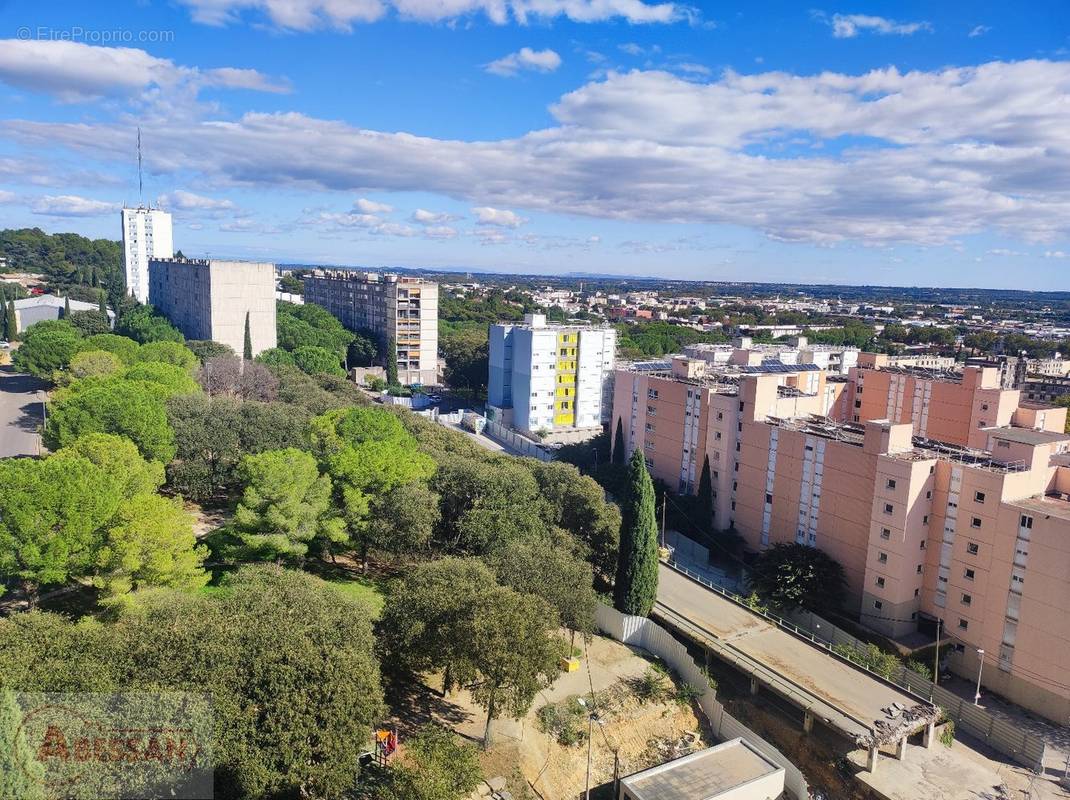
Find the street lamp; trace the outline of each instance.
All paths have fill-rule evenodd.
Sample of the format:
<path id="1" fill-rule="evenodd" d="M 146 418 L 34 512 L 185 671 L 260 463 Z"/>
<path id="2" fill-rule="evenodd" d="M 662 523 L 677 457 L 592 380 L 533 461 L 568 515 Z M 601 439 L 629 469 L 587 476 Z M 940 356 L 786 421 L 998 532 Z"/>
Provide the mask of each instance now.
<path id="1" fill-rule="evenodd" d="M 975 706 L 979 706 L 979 702 L 981 695 L 980 691 L 981 683 L 981 678 L 983 667 L 983 661 L 985 652 L 984 649 L 977 649 L 977 653 L 979 657 L 979 664 L 977 684 L 975 695 L 975 700 L 974 702 Z"/>

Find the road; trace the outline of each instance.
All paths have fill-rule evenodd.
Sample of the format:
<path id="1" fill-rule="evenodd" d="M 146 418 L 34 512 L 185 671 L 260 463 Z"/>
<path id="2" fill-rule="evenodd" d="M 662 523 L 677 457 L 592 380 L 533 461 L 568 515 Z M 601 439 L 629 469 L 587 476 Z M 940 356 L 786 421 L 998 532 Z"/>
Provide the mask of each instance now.
<path id="1" fill-rule="evenodd" d="M 0 458 L 17 456 L 38 455 L 39 446 L 37 430 L 41 423 L 42 415 L 42 406 L 39 392 L 45 388 L 46 383 L 28 375 L 15 372 L 13 366 L 0 367 Z"/>
<path id="2" fill-rule="evenodd" d="M 857 669 L 793 635 L 661 563 L 659 574 L 658 605 L 688 621 L 708 635 L 782 679 L 801 695 L 833 709 L 850 719 L 829 720 L 845 733 L 857 736 L 859 725 L 872 730 L 875 720 L 885 720 L 886 715 L 881 709 L 897 702 L 908 708 L 917 705 L 918 699 Z"/>

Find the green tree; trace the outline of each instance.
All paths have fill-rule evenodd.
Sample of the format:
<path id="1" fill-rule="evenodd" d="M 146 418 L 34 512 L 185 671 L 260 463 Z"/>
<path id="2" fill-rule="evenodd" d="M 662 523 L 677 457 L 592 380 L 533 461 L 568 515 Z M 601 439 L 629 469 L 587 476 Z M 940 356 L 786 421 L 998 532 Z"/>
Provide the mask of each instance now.
<path id="1" fill-rule="evenodd" d="M 470 744 L 458 742 L 456 735 L 442 726 L 433 723 L 422 726 L 406 743 L 404 759 L 392 765 L 381 784 L 375 787 L 371 796 L 377 800 L 460 800 L 470 795 L 483 779 L 478 750 Z"/>
<path id="2" fill-rule="evenodd" d="M 42 460 L 0 460 L 0 576 L 20 580 L 31 606 L 35 604 L 40 585 L 65 583 L 69 578 L 89 574 L 102 531 L 115 514 L 122 500 L 119 482 L 84 457 L 72 456 L 63 458 L 53 457 Z"/>
<path id="3" fill-rule="evenodd" d="M 64 397 L 51 403 L 44 436 L 46 445 L 53 450 L 66 446 L 85 434 L 98 432 L 118 434 L 131 439 L 145 458 L 168 463 L 176 453 L 174 434 L 168 423 L 162 400 L 142 384 L 129 381 L 115 381 L 105 385 L 96 386 Z"/>
<path id="4" fill-rule="evenodd" d="M 333 352 L 325 348 L 316 346 L 303 346 L 292 351 L 294 364 L 308 375 L 329 374 L 343 376 L 344 372 L 340 366 L 339 359 Z"/>
<path id="5" fill-rule="evenodd" d="M 83 350 L 72 357 L 69 369 L 69 376 L 73 380 L 89 377 L 107 377 L 119 373 L 123 367 L 122 361 L 114 354 L 105 350 Z"/>
<path id="6" fill-rule="evenodd" d="M 566 652 L 556 632 L 558 625 L 557 615 L 545 601 L 533 595 L 525 595 L 506 587 L 494 585 L 477 596 L 460 631 L 468 648 L 468 657 L 462 660 L 458 676 L 462 682 L 478 681 L 471 694 L 487 713 L 483 739 L 484 749 L 490 744 L 492 721 L 504 714 L 517 720 L 526 714 L 539 691 L 547 687 L 557 675 L 558 661 Z"/>
<path id="7" fill-rule="evenodd" d="M 469 392 L 474 396 L 480 396 L 486 393 L 488 374 L 489 352 L 487 325 L 480 323 L 467 323 L 453 324 L 442 321 L 439 326 L 439 342 L 440 350 L 445 361 L 445 381 L 453 389 Z"/>
<path id="8" fill-rule="evenodd" d="M 387 342 L 384 355 L 386 374 L 388 386 L 398 386 L 397 352 L 396 340 L 390 338 Z"/>
<path id="9" fill-rule="evenodd" d="M 103 350 L 114 354 L 126 365 L 132 364 L 136 360 L 139 349 L 138 343 L 128 337 L 110 333 L 95 334 L 85 339 L 82 345 L 82 349 L 89 350 Z"/>
<path id="10" fill-rule="evenodd" d="M 10 798 L 14 800 L 45 800 L 45 776 L 43 766 L 37 759 L 34 749 L 27 739 L 22 725 L 23 713 L 12 691 L 8 689 L 0 689 L 0 798 Z M 429 769 L 434 770 L 439 762 L 433 757 Z M 453 757 L 464 757 L 459 751 Z M 429 771 L 429 775 L 439 774 Z"/>
<path id="11" fill-rule="evenodd" d="M 490 556 L 488 560 L 500 583 L 522 593 L 535 595 L 544 599 L 558 613 L 562 625 L 571 632 L 574 644 L 575 633 L 590 634 L 595 631 L 595 612 L 598 600 L 593 587 L 593 575 L 591 566 L 570 553 L 558 543 L 543 541 L 539 542 L 514 542 Z"/>
<path id="12" fill-rule="evenodd" d="M 104 292 L 100 290 L 99 295 L 98 312 L 104 315 L 105 318 L 108 318 L 108 310 L 106 300 L 106 296 Z"/>
<path id="13" fill-rule="evenodd" d="M 31 326 L 23 333 L 21 346 L 15 351 L 14 362 L 17 369 L 42 378 L 50 378 L 55 371 L 66 369 L 74 355 L 78 352 L 82 339 L 81 333 L 66 320 L 42 321 Z"/>
<path id="14" fill-rule="evenodd" d="M 110 321 L 106 313 L 102 314 L 98 309 L 86 310 L 74 311 L 67 317 L 73 326 L 81 332 L 83 336 L 90 336 L 110 332 Z"/>
<path id="15" fill-rule="evenodd" d="M 178 341 L 162 340 L 149 342 L 142 345 L 137 351 L 135 360 L 139 362 L 156 362 L 168 364 L 179 367 L 191 373 L 199 366 L 198 357 L 183 343 Z"/>
<path id="16" fill-rule="evenodd" d="M 279 348 L 269 348 L 257 355 L 255 360 L 271 368 L 276 368 L 282 366 L 291 366 L 295 365 L 295 360 L 293 354 L 289 351 Z"/>
<path id="17" fill-rule="evenodd" d="M 372 504 L 372 513 L 368 522 L 368 542 L 378 549 L 399 555 L 423 552 L 429 548 L 433 533 L 441 518 L 439 506 L 440 497 L 422 482 L 418 481 L 399 485 L 389 490 Z"/>
<path id="18" fill-rule="evenodd" d="M 243 351 L 243 358 L 248 361 L 253 359 L 253 352 L 250 321 L 250 313 L 247 311 L 244 324 Z"/>
<path id="19" fill-rule="evenodd" d="M 822 550 L 797 543 L 779 543 L 761 553 L 753 565 L 749 579 L 749 587 L 765 600 L 782 609 L 793 609 L 800 606 L 819 613 L 839 610 L 844 603 L 846 582 L 843 567 Z"/>
<path id="20" fill-rule="evenodd" d="M 120 602 L 129 598 L 129 592 L 149 587 L 165 587 L 187 590 L 197 589 L 205 585 L 210 577 L 202 567 L 208 547 L 196 544 L 193 516 L 183 508 L 181 500 L 152 494 L 139 494 L 120 506 L 107 531 L 106 541 L 96 554 L 94 584 L 104 591 L 110 602 Z"/>
<path id="21" fill-rule="evenodd" d="M 331 479 L 320 474 L 314 457 L 306 452 L 290 448 L 243 457 L 238 472 L 244 486 L 242 498 L 235 512 L 235 527 L 247 547 L 258 557 L 278 560 L 287 559 L 302 560 L 314 540 L 337 543 L 346 540 L 343 522 L 334 514 L 331 502 Z"/>
<path id="22" fill-rule="evenodd" d="M 14 299 L 9 299 L 7 303 L 7 307 L 4 325 L 4 336 L 5 340 L 12 342 L 16 340 L 18 336 L 16 321 L 16 311 L 14 303 Z"/>
<path id="23" fill-rule="evenodd" d="M 176 395 L 201 393 L 200 386 L 188 370 L 170 363 L 158 361 L 148 361 L 141 363 L 136 363 L 124 371 L 121 376 L 121 383 L 138 383 L 159 399 L 164 400 Z"/>
<path id="24" fill-rule="evenodd" d="M 187 340 L 184 345 L 192 352 L 199 362 L 203 363 L 209 359 L 226 356 L 233 357 L 236 355 L 230 346 L 222 343 L 210 340 Z"/>
<path id="25" fill-rule="evenodd" d="M 619 558 L 615 590 L 615 605 L 622 613 L 639 616 L 648 616 L 656 600 L 658 581 L 658 549 L 653 486 L 642 451 L 637 447 L 629 462 L 627 493 L 623 503 Z"/>
<path id="26" fill-rule="evenodd" d="M 141 305 L 135 307 L 121 316 L 120 322 L 117 328 L 117 332 L 142 344 L 159 341 L 183 342 L 184 338 L 181 332 L 176 328 L 162 315 L 157 312 L 150 306 Z"/>
<path id="27" fill-rule="evenodd" d="M 155 493 L 164 483 L 164 467 L 160 462 L 144 460 L 133 442 L 123 437 L 105 433 L 91 433 L 77 439 L 57 452 L 50 460 L 78 457 L 86 459 L 116 481 L 121 497 L 126 501 L 138 496 Z"/>
<path id="28" fill-rule="evenodd" d="M 626 458 L 626 451 L 622 428 L 622 418 L 618 418 L 615 431 L 612 453 L 612 463 L 619 465 L 624 465 Z"/>

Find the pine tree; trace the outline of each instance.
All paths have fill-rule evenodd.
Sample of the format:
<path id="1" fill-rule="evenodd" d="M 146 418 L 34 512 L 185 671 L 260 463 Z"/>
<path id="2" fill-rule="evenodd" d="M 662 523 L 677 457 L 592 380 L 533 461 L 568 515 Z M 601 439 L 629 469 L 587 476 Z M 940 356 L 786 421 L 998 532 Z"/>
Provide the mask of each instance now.
<path id="1" fill-rule="evenodd" d="M 656 599 L 658 580 L 658 547 L 654 489 L 641 449 L 636 449 L 628 464 L 627 487 L 624 498 L 617 574 L 615 588 L 615 605 L 622 613 L 639 616 L 648 616 Z"/>
<path id="2" fill-rule="evenodd" d="M 708 455 L 704 459 L 698 489 L 697 500 L 702 528 L 706 532 L 712 532 L 712 521 L 714 509 L 712 478 Z"/>
<path id="3" fill-rule="evenodd" d="M 13 298 L 8 300 L 5 322 L 4 338 L 10 342 L 14 342 L 17 336 L 16 312 Z"/>
<path id="4" fill-rule="evenodd" d="M 388 386 L 397 386 L 399 382 L 398 377 L 396 340 L 390 339 L 387 343 L 385 356 L 386 362 L 385 367 Z"/>
<path id="5" fill-rule="evenodd" d="M 43 767 L 38 761 L 21 725 L 23 715 L 14 695 L 10 690 L 0 690 L 0 797 L 24 800 L 39 800 L 45 797 Z"/>
<path id="6" fill-rule="evenodd" d="M 626 456 L 622 427 L 622 418 L 618 418 L 616 427 L 611 458 L 613 464 L 624 465 Z"/>
<path id="7" fill-rule="evenodd" d="M 250 318 L 249 312 L 246 313 L 245 321 L 243 351 L 243 359 L 250 361 L 253 359 L 253 351 L 251 335 Z"/>

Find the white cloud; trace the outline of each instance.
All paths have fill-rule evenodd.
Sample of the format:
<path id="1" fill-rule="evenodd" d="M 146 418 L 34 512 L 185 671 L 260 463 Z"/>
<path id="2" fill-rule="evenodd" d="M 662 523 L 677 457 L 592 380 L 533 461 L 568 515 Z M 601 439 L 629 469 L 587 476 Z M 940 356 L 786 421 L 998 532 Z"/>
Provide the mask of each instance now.
<path id="1" fill-rule="evenodd" d="M 776 71 L 744 76 L 729 72 L 707 83 L 695 83 L 665 72 L 614 73 L 566 95 L 550 109 L 558 125 L 504 140 L 465 141 L 370 130 L 296 113 L 248 113 L 239 118 L 175 125 L 148 119 L 145 132 L 155 144 L 147 156 L 153 172 L 196 177 L 211 185 L 338 192 L 429 192 L 474 205 L 478 240 L 501 241 L 502 236 L 482 235 L 519 226 L 519 213 L 538 211 L 603 219 L 721 224 L 748 227 L 781 241 L 943 244 L 980 231 L 1060 248 L 1070 236 L 1070 156 L 1065 133 L 1070 127 L 1070 62 L 1036 60 L 904 73 L 888 68 L 855 75 L 828 72 L 804 77 Z M 32 157 L 58 151 L 87 164 L 97 161 L 127 164 L 134 138 L 128 123 L 7 121 L 0 122 L 0 135 Z M 380 217 L 355 211 L 312 220 L 336 230 L 386 230 Z M 828 141 L 866 137 L 865 147 L 820 147 Z M 814 147 L 777 148 L 800 140 Z"/>
<path id="2" fill-rule="evenodd" d="M 977 25 L 972 28 L 968 34 L 969 38 L 974 38 L 979 37 L 984 35 L 991 30 L 991 26 L 981 25 Z"/>
<path id="3" fill-rule="evenodd" d="M 516 228 L 528 221 L 511 210 L 500 209 L 489 207 L 478 207 L 471 210 L 476 216 L 478 225 L 488 225 L 507 228 Z"/>
<path id="4" fill-rule="evenodd" d="M 12 192 L 4 190 L 0 190 L 0 204 L 9 204 L 13 203 L 17 201 L 17 195 Z"/>
<path id="5" fill-rule="evenodd" d="M 433 212 L 422 208 L 418 208 L 412 213 L 411 217 L 412 221 L 422 225 L 441 225 L 459 218 L 455 215 L 446 212 Z"/>
<path id="6" fill-rule="evenodd" d="M 548 20 L 562 16 L 574 22 L 596 22 L 619 18 L 631 23 L 666 23 L 693 16 L 690 10 L 670 2 L 649 4 L 638 0 L 179 0 L 190 9 L 195 21 L 212 25 L 224 25 L 240 21 L 247 12 L 266 19 L 277 28 L 296 31 L 327 29 L 349 31 L 356 24 L 376 22 L 392 12 L 400 19 L 428 23 L 451 22 L 468 16 L 483 15 L 494 24 L 503 25 L 511 20 L 524 25 L 531 20 Z"/>
<path id="7" fill-rule="evenodd" d="M 158 204 L 171 210 L 198 212 L 210 212 L 231 211 L 235 209 L 235 205 L 231 200 L 211 198 L 182 190 L 176 190 L 169 193 L 160 195 L 157 200 Z"/>
<path id="8" fill-rule="evenodd" d="M 1028 253 L 1008 248 L 994 248 L 986 251 L 986 255 L 990 255 L 1004 257 L 1024 257 L 1028 255 Z"/>
<path id="9" fill-rule="evenodd" d="M 289 91 L 287 86 L 251 69 L 223 68 L 204 70 L 176 65 L 172 61 L 155 57 L 140 49 L 96 46 L 75 42 L 55 40 L 10 40 L 0 40 L 0 81 L 13 87 L 51 94 L 65 102 L 79 102 L 107 96 L 135 96 L 154 88 L 176 91 L 183 89 L 194 92 L 203 87 L 210 87 L 277 92 Z"/>
<path id="10" fill-rule="evenodd" d="M 424 229 L 424 237 L 432 239 L 453 239 L 457 237 L 458 233 L 456 229 L 450 226 L 431 226 Z"/>
<path id="11" fill-rule="evenodd" d="M 562 63 L 560 56 L 552 49 L 536 51 L 528 47 L 523 47 L 518 51 L 486 64 L 484 68 L 487 72 L 504 77 L 512 77 L 522 70 L 545 72 L 555 71 Z"/>
<path id="12" fill-rule="evenodd" d="M 693 75 L 708 76 L 712 75 L 712 70 L 704 65 L 693 63 L 685 62 L 674 65 L 673 69 L 677 71 Z"/>
<path id="13" fill-rule="evenodd" d="M 394 210 L 393 207 L 387 204 L 374 201 L 364 198 L 359 198 L 354 203 L 354 208 L 363 214 L 377 214 L 390 213 Z"/>
<path id="14" fill-rule="evenodd" d="M 859 14 L 833 14 L 830 19 L 823 12 L 814 12 L 814 16 L 830 25 L 835 38 L 852 38 L 863 32 L 870 32 L 882 35 L 912 35 L 916 32 L 933 30 L 931 23 L 925 21 L 904 23 L 878 16 Z"/>
<path id="15" fill-rule="evenodd" d="M 1061 259 L 1070 258 L 1070 253 L 1060 250 L 1050 250 L 1044 252 L 1043 256 L 1044 258 Z"/>
<path id="16" fill-rule="evenodd" d="M 36 198 L 31 204 L 31 210 L 34 214 L 63 217 L 83 217 L 102 216 L 118 212 L 119 204 L 72 195 L 48 196 Z"/>

